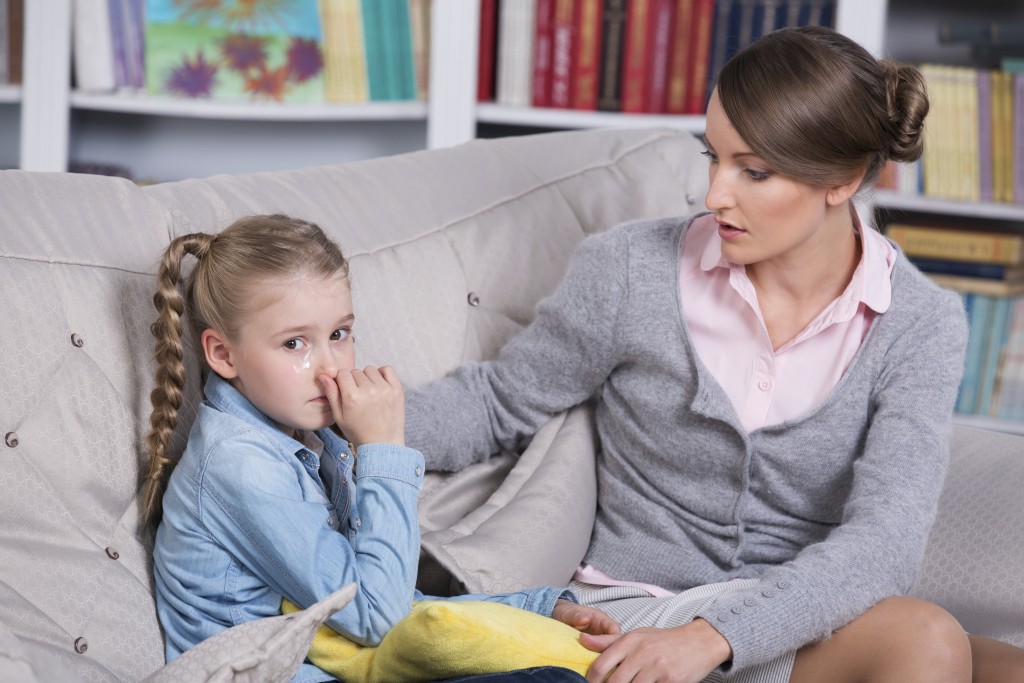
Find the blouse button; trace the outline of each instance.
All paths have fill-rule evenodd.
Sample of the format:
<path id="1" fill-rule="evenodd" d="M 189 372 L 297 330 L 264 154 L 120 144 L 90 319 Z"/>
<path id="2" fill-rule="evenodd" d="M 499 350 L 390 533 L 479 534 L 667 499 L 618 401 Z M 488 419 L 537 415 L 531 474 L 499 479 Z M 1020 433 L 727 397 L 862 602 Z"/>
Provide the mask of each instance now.
<path id="1" fill-rule="evenodd" d="M 771 383 L 767 380 L 761 380 L 758 384 L 759 389 L 763 391 L 768 391 L 771 387 Z"/>
<path id="2" fill-rule="evenodd" d="M 19 443 L 18 437 L 16 433 L 12 431 L 13 432 L 8 432 L 5 436 L 5 443 L 8 447 L 13 448 L 17 447 Z"/>
<path id="3" fill-rule="evenodd" d="M 76 347 L 81 348 L 84 344 L 84 340 L 76 333 L 71 334 L 71 343 Z"/>
<path id="4" fill-rule="evenodd" d="M 479 295 L 474 292 L 470 292 L 467 296 L 467 301 L 469 305 L 475 307 L 479 305 L 481 301 Z"/>
<path id="5" fill-rule="evenodd" d="M 106 554 L 110 559 L 115 560 L 119 560 L 119 553 L 115 549 L 111 547 L 107 547 L 105 550 Z"/>
<path id="6" fill-rule="evenodd" d="M 80 654 L 84 654 L 88 648 L 88 644 L 87 640 L 83 637 L 79 637 L 75 639 L 73 646 L 76 652 Z"/>

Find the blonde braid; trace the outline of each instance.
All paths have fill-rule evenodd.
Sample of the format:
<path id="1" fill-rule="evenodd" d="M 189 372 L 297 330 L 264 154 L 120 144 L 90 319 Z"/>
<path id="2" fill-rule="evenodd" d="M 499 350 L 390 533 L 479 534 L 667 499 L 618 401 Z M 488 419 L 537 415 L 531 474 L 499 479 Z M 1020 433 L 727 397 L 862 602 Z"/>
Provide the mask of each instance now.
<path id="1" fill-rule="evenodd" d="M 156 339 L 155 358 L 157 366 L 155 386 L 150 397 L 153 408 L 150 418 L 150 429 L 145 438 L 150 460 L 142 495 L 142 516 L 145 523 L 156 525 L 162 516 L 162 498 L 169 476 L 178 460 L 167 452 L 177 423 L 186 379 L 185 373 L 182 317 L 185 310 L 185 300 L 177 287 L 181 273 L 182 262 L 186 254 L 191 254 L 201 261 L 209 253 L 214 237 L 201 232 L 182 236 L 174 240 L 166 250 L 159 267 L 158 288 L 152 300 L 160 316 L 150 329 Z"/>

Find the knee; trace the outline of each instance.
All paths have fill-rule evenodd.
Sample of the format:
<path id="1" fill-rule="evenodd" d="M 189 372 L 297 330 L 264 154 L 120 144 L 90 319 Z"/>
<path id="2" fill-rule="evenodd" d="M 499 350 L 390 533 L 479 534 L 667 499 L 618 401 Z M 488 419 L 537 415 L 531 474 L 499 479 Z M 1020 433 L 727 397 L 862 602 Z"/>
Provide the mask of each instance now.
<path id="1" fill-rule="evenodd" d="M 960 671 L 966 675 L 962 680 L 969 680 L 972 662 L 970 642 L 966 633 L 958 621 L 944 609 L 932 603 L 920 599 L 905 597 L 895 597 L 883 601 L 873 608 L 880 623 L 885 625 L 886 638 L 906 656 L 915 659 L 923 669 L 941 672 L 942 676 L 933 680 L 955 680 L 956 676 L 946 677 Z"/>

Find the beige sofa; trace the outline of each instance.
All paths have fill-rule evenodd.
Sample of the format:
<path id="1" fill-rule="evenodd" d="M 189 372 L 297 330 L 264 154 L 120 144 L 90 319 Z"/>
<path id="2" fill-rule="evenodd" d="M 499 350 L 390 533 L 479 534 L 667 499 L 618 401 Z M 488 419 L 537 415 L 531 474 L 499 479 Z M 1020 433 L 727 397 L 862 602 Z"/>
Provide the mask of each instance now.
<path id="1" fill-rule="evenodd" d="M 147 535 L 139 532 L 135 499 L 151 382 L 151 300 L 157 256 L 176 234 L 219 229 L 242 214 L 280 211 L 314 220 L 338 240 L 351 259 L 360 362 L 392 363 L 409 387 L 439 376 L 464 361 L 491 356 L 508 337 L 530 320 L 537 300 L 556 287 L 571 252 L 584 236 L 629 219 L 683 214 L 702 207 L 706 172 L 698 143 L 688 134 L 663 130 L 571 132 L 473 143 L 459 147 L 329 167 L 184 181 L 141 188 L 120 179 L 64 174 L 0 173 L 0 435 L 0 681 L 139 681 L 163 667 L 163 650 L 152 594 Z M 593 438 L 585 406 L 551 421 L 519 460 L 506 453 L 457 475 L 432 475 L 421 498 L 424 557 L 421 586 L 432 592 L 451 590 L 495 591 L 567 581 L 585 548 L 594 511 Z M 1024 645 L 1024 438 L 959 427 L 955 435 L 950 475 L 916 593 L 946 605 L 970 630 Z M 275 622 L 262 628 L 279 636 L 272 646 L 247 635 L 232 644 L 258 652 L 220 649 L 221 663 L 244 655 L 251 664 L 286 640 Z M 179 432 L 179 447 L 197 401 L 196 365 L 193 361 L 189 400 Z M 186 673 L 162 671 L 167 680 L 206 677 L 210 670 L 199 667 Z M 300 653 L 311 632 L 307 628 L 291 648 Z"/>

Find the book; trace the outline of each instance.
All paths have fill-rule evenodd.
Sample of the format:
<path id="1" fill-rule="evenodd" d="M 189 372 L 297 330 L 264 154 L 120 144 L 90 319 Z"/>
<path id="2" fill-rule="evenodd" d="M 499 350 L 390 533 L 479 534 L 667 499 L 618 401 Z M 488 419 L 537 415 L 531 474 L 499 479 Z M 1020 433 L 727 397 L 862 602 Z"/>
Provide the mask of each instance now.
<path id="1" fill-rule="evenodd" d="M 975 413 L 981 415 L 990 415 L 992 410 L 992 402 L 996 387 L 997 377 L 1001 363 L 1001 355 L 1009 333 L 1009 317 L 1012 300 L 1010 296 L 996 296 L 993 301 L 992 306 L 991 319 L 986 336 L 986 347 L 980 377 L 979 376 Z"/>
<path id="2" fill-rule="evenodd" d="M 668 67 L 665 112 L 671 114 L 683 114 L 686 110 L 687 85 L 691 66 L 690 62 L 692 31 L 695 24 L 693 20 L 694 8 L 694 0 L 675 0 L 672 22 L 672 35 Z"/>
<path id="3" fill-rule="evenodd" d="M 573 74 L 571 78 L 572 88 L 571 107 L 575 109 L 588 110 L 595 110 L 597 106 L 602 48 L 604 0 L 576 0 L 575 8 L 576 14 L 574 19 L 576 36 L 572 61 Z"/>
<path id="4" fill-rule="evenodd" d="M 367 73 L 360 0 L 320 0 L 324 65 L 324 98 L 328 102 L 357 103 L 366 102 L 369 98 Z"/>
<path id="5" fill-rule="evenodd" d="M 737 0 L 715 0 L 714 5 L 713 36 L 711 40 L 710 55 L 705 93 L 709 95 L 713 90 L 719 72 L 731 55 L 730 49 L 734 49 L 736 39 L 735 30 L 735 25 L 738 19 L 738 12 L 733 13 L 734 7 L 738 8 Z"/>
<path id="6" fill-rule="evenodd" d="M 384 4 L 384 29 L 387 40 L 389 64 L 393 72 L 392 76 L 394 85 L 393 96 L 395 100 L 412 101 L 419 99 L 419 87 L 414 52 L 415 39 L 413 35 L 413 27 L 410 0 L 376 0 Z"/>
<path id="7" fill-rule="evenodd" d="M 430 0 L 408 0 L 411 38 L 411 55 L 414 68 L 415 98 L 425 102 L 428 98 L 429 87 L 430 24 Z"/>
<path id="8" fill-rule="evenodd" d="M 968 318 L 969 332 L 965 354 L 964 369 L 956 405 L 956 412 L 963 414 L 974 414 L 978 393 L 978 386 L 984 361 L 985 339 L 990 324 L 993 299 L 991 296 L 968 293 L 965 297 L 965 306 Z"/>
<path id="9" fill-rule="evenodd" d="M 511 106 L 530 106 L 532 99 L 531 75 L 533 72 L 533 40 L 537 0 L 501 0 L 499 7 L 496 87 L 497 99 L 500 104 Z"/>
<path id="10" fill-rule="evenodd" d="M 602 49 L 597 108 L 602 111 L 619 111 L 621 107 L 621 74 L 623 47 L 624 46 L 627 6 L 626 0 L 604 0 L 604 7 L 602 15 Z"/>
<path id="11" fill-rule="evenodd" d="M 974 277 L 930 273 L 928 277 L 941 287 L 962 293 L 970 293 L 995 297 L 1001 297 L 1016 296 L 1024 293 L 1024 281 L 1018 280 L 1008 281 Z"/>
<path id="12" fill-rule="evenodd" d="M 625 113 L 643 113 L 647 99 L 649 55 L 648 43 L 651 7 L 651 0 L 632 0 L 627 5 L 627 10 L 622 71 L 621 76 L 621 111 Z"/>
<path id="13" fill-rule="evenodd" d="M 666 112 L 669 62 L 671 46 L 674 0 L 650 0 L 648 36 L 646 42 L 648 51 L 647 66 L 647 83 L 642 111 L 649 113 L 662 113 Z"/>
<path id="14" fill-rule="evenodd" d="M 1010 420 L 1024 420 L 1024 297 L 1016 297 L 1013 301 L 1008 337 L 1003 351 L 1001 367 L 998 376 L 998 386 L 994 400 L 993 415 L 999 419 Z"/>
<path id="15" fill-rule="evenodd" d="M 551 90 L 553 46 L 556 0 L 536 0 L 534 24 L 532 74 L 532 97 L 531 102 L 533 107 L 546 107 L 551 106 Z"/>
<path id="16" fill-rule="evenodd" d="M 9 56 L 6 47 L 10 39 L 8 28 L 8 0 L 0 0 L 0 84 L 4 84 L 8 83 L 8 60 Z"/>
<path id="17" fill-rule="evenodd" d="M 907 258 L 920 270 L 925 273 L 951 275 L 994 280 L 1013 281 L 1024 280 L 1024 265 L 1013 266 L 994 263 L 961 261 L 912 257 Z"/>
<path id="18" fill-rule="evenodd" d="M 1001 20 L 997 22 L 959 18 L 955 21 L 943 21 L 938 24 L 938 38 L 940 44 L 963 43 L 972 43 L 990 45 L 1024 46 L 1024 21 Z"/>
<path id="19" fill-rule="evenodd" d="M 480 19 L 480 35 L 478 49 L 477 100 L 481 102 L 487 102 L 495 100 L 495 57 L 497 42 L 497 0 L 481 0 Z"/>
<path id="20" fill-rule="evenodd" d="M 17 85 L 22 83 L 23 69 L 24 13 L 24 0 L 7 0 L 7 34 L 8 38 L 7 45 L 7 80 L 9 84 Z"/>
<path id="21" fill-rule="evenodd" d="M 253 9 L 258 15 L 242 17 L 226 8 L 199 0 L 148 0 L 145 9 L 145 65 L 147 90 L 154 95 L 196 98 L 281 102 L 322 102 L 324 98 L 324 71 L 319 3 L 315 0 L 295 0 L 287 5 Z"/>
<path id="22" fill-rule="evenodd" d="M 978 138 L 977 142 L 978 156 L 978 171 L 979 197 L 981 201 L 992 202 L 994 197 L 993 165 L 993 131 L 992 118 L 993 112 L 992 99 L 993 95 L 992 86 L 992 72 L 987 69 L 978 69 L 976 73 L 977 83 L 977 124 Z"/>
<path id="23" fill-rule="evenodd" d="M 1024 148 L 1024 106 L 1024 73 L 1013 74 L 1012 136 L 1013 144 L 1009 152 L 1011 156 L 1013 191 L 1013 202 L 1020 204 L 1024 203 Z"/>
<path id="24" fill-rule="evenodd" d="M 710 80 L 710 65 L 716 0 L 694 0 L 692 19 L 693 27 L 690 34 L 690 42 L 691 50 L 688 57 L 691 66 L 687 81 L 685 114 L 701 114 L 705 112 L 707 100 L 710 93 L 708 87 Z"/>
<path id="25" fill-rule="evenodd" d="M 571 107 L 572 89 L 572 59 L 575 49 L 575 0 L 555 0 L 555 11 L 552 23 L 550 94 L 550 106 L 558 108 L 567 108 Z"/>
<path id="26" fill-rule="evenodd" d="M 1024 261 L 1024 234 L 1000 233 L 894 223 L 888 226 L 885 231 L 886 235 L 898 244 L 909 257 L 920 257 L 1013 265 L 1021 265 Z"/>
<path id="27" fill-rule="evenodd" d="M 72 40 L 73 63 L 76 88 L 88 92 L 112 92 L 116 86 L 114 70 L 113 48 L 108 0 L 75 0 L 73 13 Z"/>

